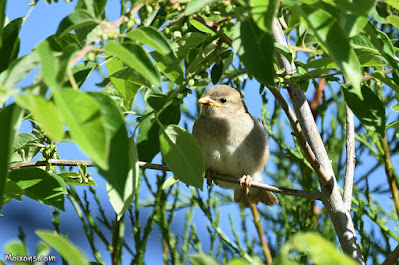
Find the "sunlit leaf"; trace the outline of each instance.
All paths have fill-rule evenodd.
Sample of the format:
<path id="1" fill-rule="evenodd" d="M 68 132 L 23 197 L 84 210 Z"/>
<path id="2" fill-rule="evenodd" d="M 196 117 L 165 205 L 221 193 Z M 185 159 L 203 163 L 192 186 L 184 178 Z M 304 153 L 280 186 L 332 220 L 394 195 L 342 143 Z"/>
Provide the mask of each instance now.
<path id="1" fill-rule="evenodd" d="M 234 34 L 232 47 L 238 55 L 249 73 L 255 77 L 260 82 L 266 84 L 273 84 L 274 80 L 274 75 L 273 58 L 274 54 L 273 43 L 273 38 L 271 34 L 259 30 L 254 22 L 249 17 L 243 21 L 236 24 Z"/>
<path id="2" fill-rule="evenodd" d="M 68 263 L 76 265 L 89 265 L 88 259 L 85 256 L 78 248 L 68 241 L 66 238 L 55 232 L 39 231 L 35 231 L 36 235 L 48 245 L 57 251 Z"/>
<path id="3" fill-rule="evenodd" d="M 128 43 L 120 44 L 114 41 L 108 41 L 106 45 L 106 51 L 110 54 L 115 56 L 127 65 L 134 69 L 154 85 L 156 86 L 160 86 L 161 82 L 159 75 L 153 64 L 143 49 L 143 48 L 136 44 L 132 43 Z"/>
<path id="4" fill-rule="evenodd" d="M 108 156 L 109 146 L 107 145 L 106 132 L 104 126 L 104 119 L 101 113 L 100 104 L 87 94 L 71 89 L 62 89 L 54 92 L 55 103 L 59 113 L 62 117 L 63 122 L 69 127 L 71 134 L 73 138 L 82 150 L 85 153 L 99 166 L 104 170 L 108 170 Z"/>
<path id="5" fill-rule="evenodd" d="M 160 137 L 159 135 L 161 151 L 163 159 L 176 177 L 188 185 L 191 185 L 202 190 L 205 171 L 205 162 L 199 145 L 192 135 L 192 134 L 176 125 L 170 125 L 160 129 Z"/>
<path id="6" fill-rule="evenodd" d="M 67 192 L 65 184 L 62 179 L 62 178 L 54 174 L 52 174 L 38 168 L 22 168 L 20 169 L 16 169 L 11 171 L 9 175 L 10 180 L 14 181 L 24 192 L 24 194 L 32 199 L 45 204 L 64 210 L 64 197 Z"/>

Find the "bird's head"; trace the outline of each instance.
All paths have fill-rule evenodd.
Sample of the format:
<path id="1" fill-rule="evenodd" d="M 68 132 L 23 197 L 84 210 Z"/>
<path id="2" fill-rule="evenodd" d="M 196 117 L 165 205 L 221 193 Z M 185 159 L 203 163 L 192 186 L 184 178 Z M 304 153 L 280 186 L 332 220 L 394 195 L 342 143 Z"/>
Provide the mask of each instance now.
<path id="1" fill-rule="evenodd" d="M 236 116 L 247 112 L 247 109 L 242 99 L 240 92 L 233 88 L 226 85 L 218 85 L 209 89 L 203 97 L 198 100 L 202 105 L 202 113 L 205 117 L 214 118 L 223 118 L 231 116 Z"/>

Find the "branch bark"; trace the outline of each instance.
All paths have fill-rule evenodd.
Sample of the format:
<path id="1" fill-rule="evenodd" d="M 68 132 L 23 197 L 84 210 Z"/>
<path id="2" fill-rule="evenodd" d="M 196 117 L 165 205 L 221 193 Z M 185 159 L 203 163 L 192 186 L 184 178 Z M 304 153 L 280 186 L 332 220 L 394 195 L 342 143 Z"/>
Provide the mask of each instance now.
<path id="1" fill-rule="evenodd" d="M 347 136 L 346 143 L 346 166 L 345 179 L 343 193 L 343 201 L 347 211 L 350 211 L 352 202 L 352 197 L 353 185 L 354 173 L 356 161 L 355 150 L 355 142 L 354 119 L 354 115 L 351 109 L 346 104 L 346 131 L 347 129 L 346 136 Z"/>
<path id="2" fill-rule="evenodd" d="M 322 141 L 306 98 L 302 90 L 294 84 L 288 87 L 289 94 L 303 132 L 304 137 L 309 145 L 317 161 L 326 174 L 318 174 L 319 181 L 321 186 L 322 200 L 330 216 L 342 247 L 343 251 L 359 262 L 361 264 L 365 264 L 363 256 L 358 242 L 356 236 L 351 216 L 349 212 L 345 210 L 345 206 L 342 199 L 331 164 Z M 278 19 L 274 19 L 273 28 L 275 41 L 284 46 L 288 46 L 285 37 Z M 276 54 L 281 68 L 284 68 L 287 74 L 293 74 L 297 71 L 293 62 L 289 62 L 282 54 Z"/>
<path id="3" fill-rule="evenodd" d="M 383 265 L 393 265 L 398 261 L 399 257 L 399 243 L 394 250 L 390 254 L 386 260 L 381 264 Z"/>
<path id="4" fill-rule="evenodd" d="M 250 188 L 261 189 L 286 195 L 318 200 L 321 200 L 321 193 L 313 191 L 305 191 L 280 187 L 275 186 L 262 183 L 253 182 Z M 47 161 L 36 161 L 15 163 L 11 164 L 9 168 L 14 169 L 28 167 L 32 167 L 45 166 L 49 164 L 53 166 L 77 166 L 78 164 L 82 164 L 91 167 L 95 165 L 92 161 L 82 160 L 61 160 L 51 159 Z M 139 161 L 139 167 L 143 169 L 150 169 L 166 171 L 171 171 L 167 166 L 163 165 Z M 216 175 L 211 177 L 212 179 L 231 183 L 234 184 L 241 185 L 239 179 L 230 176 Z"/>

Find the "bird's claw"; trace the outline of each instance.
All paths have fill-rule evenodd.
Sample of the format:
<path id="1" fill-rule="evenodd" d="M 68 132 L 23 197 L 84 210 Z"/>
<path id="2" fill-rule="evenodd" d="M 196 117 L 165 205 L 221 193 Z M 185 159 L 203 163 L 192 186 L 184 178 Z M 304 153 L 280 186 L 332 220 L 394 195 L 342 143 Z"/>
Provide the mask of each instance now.
<path id="1" fill-rule="evenodd" d="M 241 184 L 244 188 L 245 193 L 248 194 L 249 192 L 249 187 L 250 187 L 252 183 L 252 179 L 251 176 L 247 175 L 244 175 L 244 176 L 240 178 L 240 186 Z"/>

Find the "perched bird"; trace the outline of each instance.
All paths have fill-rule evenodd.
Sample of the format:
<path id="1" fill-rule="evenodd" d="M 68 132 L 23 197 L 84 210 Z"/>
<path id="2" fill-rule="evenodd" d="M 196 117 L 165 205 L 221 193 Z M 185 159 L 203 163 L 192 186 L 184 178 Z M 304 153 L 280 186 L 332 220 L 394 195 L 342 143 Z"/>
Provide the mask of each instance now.
<path id="1" fill-rule="evenodd" d="M 279 202 L 277 198 L 272 192 L 256 189 L 248 189 L 251 185 L 252 181 L 264 183 L 261 176 L 269 157 L 268 134 L 261 123 L 257 120 L 249 113 L 240 93 L 233 88 L 226 85 L 218 85 L 209 89 L 204 96 L 198 100 L 202 105 L 202 111 L 200 117 L 195 121 L 193 129 L 193 135 L 199 143 L 203 152 L 207 169 L 206 172 L 208 186 L 213 182 L 208 178 L 214 174 L 230 176 L 240 179 L 240 182 L 243 187 L 229 183 L 217 181 L 214 182 L 223 188 L 230 189 L 234 189 L 234 201 L 241 203 L 246 207 L 261 202 L 267 205 L 273 205 Z"/>

